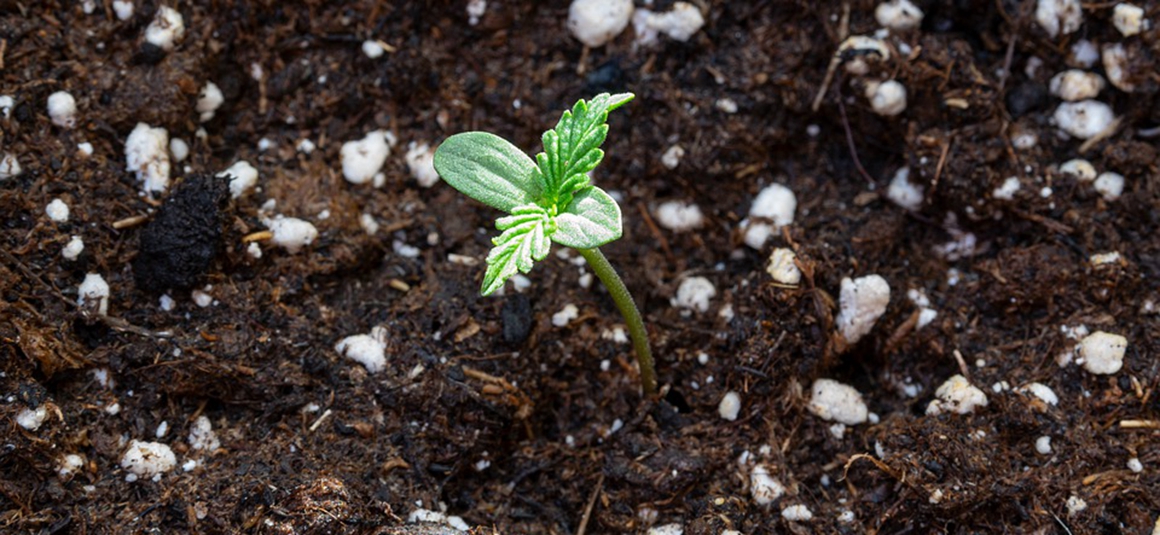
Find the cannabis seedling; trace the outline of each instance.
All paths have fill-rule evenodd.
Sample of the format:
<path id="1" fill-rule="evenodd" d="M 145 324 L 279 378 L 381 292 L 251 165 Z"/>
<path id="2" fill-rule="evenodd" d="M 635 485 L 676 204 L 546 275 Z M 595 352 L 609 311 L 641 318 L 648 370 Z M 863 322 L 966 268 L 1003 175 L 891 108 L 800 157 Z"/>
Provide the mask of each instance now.
<path id="1" fill-rule="evenodd" d="M 588 174 L 603 160 L 604 152 L 599 148 L 608 134 L 607 114 L 635 97 L 630 93 L 611 95 L 605 93 L 592 98 L 590 102 L 579 100 L 570 111 L 565 111 L 556 126 L 542 135 L 544 150 L 533 160 L 507 140 L 487 132 L 467 132 L 451 136 L 436 150 L 433 165 L 446 182 L 469 197 L 510 214 L 495 221 L 500 235 L 492 240 L 494 247 L 489 253 L 481 294 L 490 295 L 518 272 L 528 273 L 535 262 L 547 258 L 552 242 L 577 250 L 608 289 L 627 324 L 640 368 L 642 388 L 646 396 L 655 395 L 657 387 L 653 361 L 645 327 L 631 295 L 614 269 L 597 247 L 622 237 L 621 208 L 606 192 L 592 185 Z"/>

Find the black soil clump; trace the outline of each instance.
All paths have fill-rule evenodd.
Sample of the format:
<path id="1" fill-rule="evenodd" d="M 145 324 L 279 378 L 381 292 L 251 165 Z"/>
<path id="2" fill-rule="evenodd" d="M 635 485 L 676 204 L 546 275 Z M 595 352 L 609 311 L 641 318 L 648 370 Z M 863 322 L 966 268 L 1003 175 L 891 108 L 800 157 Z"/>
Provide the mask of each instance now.
<path id="1" fill-rule="evenodd" d="M 139 252 L 133 263 L 134 274 L 138 288 L 151 292 L 169 289 L 186 289 L 192 287 L 206 270 L 221 247 L 223 215 L 222 210 L 228 195 L 228 176 L 194 175 L 185 179 L 160 208 L 156 217 L 146 225 L 140 235 Z"/>

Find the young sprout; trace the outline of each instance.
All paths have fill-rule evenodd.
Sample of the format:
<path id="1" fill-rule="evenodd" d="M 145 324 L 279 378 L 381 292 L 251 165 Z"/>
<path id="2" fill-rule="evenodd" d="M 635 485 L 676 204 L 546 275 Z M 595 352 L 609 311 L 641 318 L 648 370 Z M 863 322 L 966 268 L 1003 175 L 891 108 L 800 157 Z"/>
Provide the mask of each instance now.
<path id="1" fill-rule="evenodd" d="M 481 293 L 486 296 L 500 289 L 511 276 L 530 271 L 534 263 L 547 258 L 552 242 L 578 250 L 607 288 L 626 321 L 640 368 L 642 388 L 646 396 L 654 395 L 657 389 L 655 372 L 646 330 L 632 297 L 621 279 L 598 247 L 622 237 L 621 208 L 606 192 L 592 184 L 588 174 L 603 160 L 604 152 L 599 148 L 608 134 L 607 114 L 635 97 L 630 93 L 611 95 L 604 92 L 589 101 L 579 100 L 570 111 L 565 111 L 557 125 L 542 136 L 544 150 L 533 160 L 507 140 L 487 132 L 467 132 L 451 136 L 436 150 L 433 165 L 446 182 L 469 197 L 510 214 L 495 221 L 500 235 L 492 240 L 494 247 L 489 253 Z"/>

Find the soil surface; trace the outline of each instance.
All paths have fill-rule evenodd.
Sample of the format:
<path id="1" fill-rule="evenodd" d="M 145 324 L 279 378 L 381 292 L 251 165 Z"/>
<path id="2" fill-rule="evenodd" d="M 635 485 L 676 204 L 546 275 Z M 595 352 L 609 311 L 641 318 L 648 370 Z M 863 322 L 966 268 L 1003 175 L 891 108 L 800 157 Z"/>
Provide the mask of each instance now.
<path id="1" fill-rule="evenodd" d="M 685 43 L 662 34 L 652 45 L 636 45 L 632 26 L 603 48 L 585 49 L 565 28 L 569 3 L 491 0 L 473 25 L 465 2 L 166 1 L 182 15 L 185 32 L 168 51 L 144 40 L 159 3 L 141 0 L 123 21 L 112 2 L 0 0 L 0 92 L 14 101 L 0 116 L 0 159 L 11 154 L 21 169 L 0 181 L 0 529 L 9 533 L 453 533 L 451 524 L 407 522 L 443 514 L 485 533 L 629 533 L 674 524 L 686 533 L 1155 533 L 1160 509 L 1160 183 L 1156 143 L 1160 118 L 1160 3 L 1140 2 L 1150 26 L 1127 38 L 1113 24 L 1113 3 L 1082 4 L 1082 25 L 1053 37 L 1037 22 L 1035 2 L 916 1 L 926 15 L 918 28 L 882 33 L 889 58 L 856 47 L 835 55 L 846 36 L 878 33 L 874 2 L 694 2 L 706 24 Z M 491 130 L 533 153 L 562 110 L 601 91 L 633 91 L 637 99 L 611 115 L 606 158 L 593 180 L 622 201 L 625 237 L 602 248 L 634 293 L 649 327 L 664 399 L 641 399 L 631 347 L 614 334 L 622 321 L 608 296 L 571 251 L 558 248 L 527 276 L 528 288 L 486 298 L 477 294 L 496 213 L 440 183 L 422 188 L 404 161 L 410 143 L 431 145 L 464 130 Z M 1056 127 L 1050 79 L 1072 67 L 1115 78 L 1095 99 L 1110 105 L 1118 121 L 1093 140 L 1072 139 Z M 126 170 L 126 139 L 139 122 L 163 129 L 189 146 L 164 195 L 143 196 L 137 174 Z M 875 274 L 892 289 L 886 311 L 863 339 L 851 344 L 838 331 L 841 281 Z M 745 244 L 744 221 L 758 192 L 776 182 L 796 193 L 796 218 L 756 249 Z M 397 139 L 378 186 L 344 181 L 340 147 L 380 129 Z M 866 422 L 841 428 L 809 411 L 813 382 L 824 377 L 857 388 L 872 414 Z M 1127 339 L 1122 369 L 1095 375 L 1076 363 L 1083 334 L 1101 331 Z M 926 412 L 940 385 L 958 373 L 982 391 L 988 403 L 967 414 Z M 162 474 L 133 474 L 124 459 L 134 440 L 168 445 L 177 465 Z M 310 221 L 319 234 L 294 254 L 262 232 L 277 214 Z M 387 362 L 377 373 L 335 351 L 339 340 L 375 331 Z M 877 115 L 865 95 L 867 84 L 891 78 L 904 84 L 908 106 L 896 116 Z M 1118 199 L 1060 166 L 1076 157 L 1125 178 Z M 256 188 L 235 199 L 212 177 L 242 159 L 259 170 Z M 677 232 L 663 225 L 657 209 L 666 200 L 694 203 L 704 216 L 700 227 Z M 803 277 L 798 285 L 774 283 L 765 266 L 775 247 L 795 250 Z M 716 290 L 704 311 L 673 305 L 683 280 L 705 277 Z M 1084 39 L 1099 48 L 1122 43 L 1126 59 L 1115 73 L 1074 53 Z M 904 166 L 923 197 L 909 211 L 888 199 L 890 180 Z M 54 125 L 45 103 L 58 90 L 76 99 L 75 127 Z M 104 317 L 93 295 L 78 307 L 78 287 L 92 273 L 111 287 Z M 224 103 L 203 123 L 196 104 L 207 81 L 220 88 Z M 762 469 L 785 490 L 770 504 L 759 504 L 753 486 Z M 717 412 L 726 392 L 738 393 L 742 409 L 732 422 Z M 56 198 L 69 206 L 68 221 L 52 221 L 45 209 Z M 1023 388 L 1034 382 L 1049 387 L 1059 400 L 1051 404 Z M 74 235 L 85 245 L 74 260 L 61 255 Z M 570 304 L 578 316 L 558 327 L 552 317 Z M 685 151 L 674 169 L 661 160 L 673 145 Z M 637 5 L 667 12 L 674 2 L 658 0 Z M 381 42 L 380 58 L 363 52 L 367 40 Z M 1012 195 L 1000 190 L 1010 176 L 1021 186 Z"/>

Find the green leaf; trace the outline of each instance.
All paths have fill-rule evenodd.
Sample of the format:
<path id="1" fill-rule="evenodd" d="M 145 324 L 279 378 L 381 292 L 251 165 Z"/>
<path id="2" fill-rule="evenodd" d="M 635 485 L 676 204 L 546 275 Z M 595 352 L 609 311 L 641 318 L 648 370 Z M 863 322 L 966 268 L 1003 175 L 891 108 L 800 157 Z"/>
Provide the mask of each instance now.
<path id="1" fill-rule="evenodd" d="M 557 229 L 551 236 L 552 241 L 568 247 L 579 249 L 594 248 L 620 238 L 622 234 L 621 210 L 618 204 L 604 191 L 594 185 L 575 193 L 570 204 L 555 219 Z"/>
<path id="2" fill-rule="evenodd" d="M 509 213 L 516 207 L 536 202 L 544 195 L 543 186 L 539 181 L 535 164 L 531 158 L 505 139 L 487 132 L 467 132 L 451 136 L 440 145 L 434 156 L 434 165 L 443 180 L 459 191 L 480 202 Z"/>
<path id="3" fill-rule="evenodd" d="M 513 208 L 511 216 L 503 217 L 497 220 L 497 229 L 503 231 L 493 242 L 494 247 L 490 252 L 486 260 L 488 266 L 481 289 L 482 295 L 489 295 L 502 287 L 507 280 L 518 272 L 528 273 L 536 261 L 543 260 L 549 254 L 551 243 L 551 235 L 556 231 L 556 222 L 541 206 L 530 204 Z"/>
<path id="4" fill-rule="evenodd" d="M 544 185 L 544 195 L 550 203 L 567 204 L 571 194 L 587 186 L 589 181 L 578 179 L 592 170 L 602 161 L 604 154 L 599 148 L 605 140 L 608 132 L 607 119 L 608 113 L 631 100 L 635 96 L 630 93 L 611 95 L 604 93 L 593 98 L 590 102 L 578 101 L 571 111 L 565 111 L 555 128 L 544 133 L 542 139 L 544 150 L 536 159 L 538 173 Z"/>

